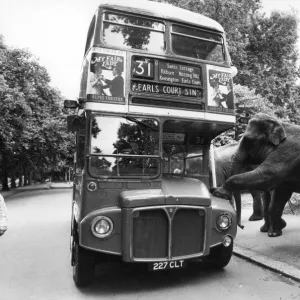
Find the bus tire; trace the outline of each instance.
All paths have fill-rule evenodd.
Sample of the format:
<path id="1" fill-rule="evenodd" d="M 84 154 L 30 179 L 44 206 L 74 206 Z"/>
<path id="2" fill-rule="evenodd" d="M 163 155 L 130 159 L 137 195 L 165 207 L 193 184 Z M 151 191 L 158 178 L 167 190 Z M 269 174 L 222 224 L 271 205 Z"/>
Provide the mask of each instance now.
<path id="1" fill-rule="evenodd" d="M 225 267 L 230 261 L 232 256 L 233 250 L 233 241 L 230 246 L 226 247 L 223 244 L 212 248 L 211 249 L 209 257 L 209 260 L 212 266 L 220 269 Z"/>
<path id="2" fill-rule="evenodd" d="M 77 287 L 83 287 L 88 285 L 91 284 L 94 278 L 95 264 L 95 257 L 93 252 L 82 247 L 77 243 L 79 242 L 75 242 L 74 245 L 74 257 L 73 274 L 73 278 L 75 283 Z"/>
<path id="3" fill-rule="evenodd" d="M 75 238 L 78 236 L 77 235 L 76 233 L 77 229 L 75 220 L 74 220 L 72 216 L 71 226 L 70 239 L 70 260 L 71 266 L 74 266 L 75 248 L 75 243 L 79 240 Z"/>

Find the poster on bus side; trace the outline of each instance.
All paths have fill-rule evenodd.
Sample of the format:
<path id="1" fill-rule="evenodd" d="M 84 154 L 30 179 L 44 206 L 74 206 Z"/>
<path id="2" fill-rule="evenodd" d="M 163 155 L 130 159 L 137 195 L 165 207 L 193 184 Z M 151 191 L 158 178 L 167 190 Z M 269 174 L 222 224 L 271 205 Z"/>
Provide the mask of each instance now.
<path id="1" fill-rule="evenodd" d="M 230 70 L 228 69 L 216 66 L 208 66 L 207 70 L 208 74 L 208 107 L 208 111 L 234 113 L 234 102 L 233 85 L 232 76 Z"/>
<path id="2" fill-rule="evenodd" d="M 118 50 L 94 47 L 91 51 L 90 57 L 89 70 L 87 80 L 87 98 L 95 100 L 102 100 L 106 102 L 125 102 L 125 80 L 124 76 L 126 68 L 125 63 L 126 61 L 125 56 L 126 52 Z"/>

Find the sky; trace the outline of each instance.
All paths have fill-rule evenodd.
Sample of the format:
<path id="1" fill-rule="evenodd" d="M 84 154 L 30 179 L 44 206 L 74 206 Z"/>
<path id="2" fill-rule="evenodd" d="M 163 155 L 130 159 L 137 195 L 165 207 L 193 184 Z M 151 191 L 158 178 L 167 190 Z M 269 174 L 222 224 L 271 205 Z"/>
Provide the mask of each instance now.
<path id="1" fill-rule="evenodd" d="M 51 78 L 51 86 L 58 88 L 67 99 L 74 100 L 78 98 L 80 73 L 87 33 L 90 22 L 100 2 L 100 0 L 0 0 L 0 32 L 4 37 L 5 44 L 10 47 L 25 48 L 35 55 L 39 60 L 40 64 L 47 68 Z M 292 7 L 296 8 L 300 17 L 300 0 L 262 0 L 264 9 L 267 13 L 273 10 L 288 10 Z"/>

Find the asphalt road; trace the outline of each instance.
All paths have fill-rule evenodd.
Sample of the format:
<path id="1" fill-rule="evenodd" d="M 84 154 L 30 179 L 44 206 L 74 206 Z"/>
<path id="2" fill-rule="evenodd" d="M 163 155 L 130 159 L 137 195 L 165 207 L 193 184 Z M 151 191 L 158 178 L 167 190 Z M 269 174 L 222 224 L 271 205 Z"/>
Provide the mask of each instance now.
<path id="1" fill-rule="evenodd" d="M 242 260 L 234 257 L 226 268 L 220 271 L 205 268 L 195 265 L 187 269 L 168 272 L 149 272 L 139 269 L 131 268 L 115 263 L 107 264 L 104 269 L 97 269 L 97 275 L 93 286 L 80 290 L 73 284 L 72 271 L 69 261 L 69 229 L 71 202 L 71 190 L 57 189 L 22 193 L 10 198 L 7 202 L 9 214 L 9 229 L 0 239 L 0 300 L 41 300 L 114 299 L 181 299 L 213 300 L 226 299 L 254 299 L 258 300 L 271 299 L 300 299 L 300 284 L 284 278 L 278 275 Z"/>

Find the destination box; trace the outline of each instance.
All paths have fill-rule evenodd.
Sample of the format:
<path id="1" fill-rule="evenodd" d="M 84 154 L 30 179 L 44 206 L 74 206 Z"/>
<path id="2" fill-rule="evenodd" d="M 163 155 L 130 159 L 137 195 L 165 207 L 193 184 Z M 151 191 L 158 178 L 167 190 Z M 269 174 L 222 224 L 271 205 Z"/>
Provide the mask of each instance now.
<path id="1" fill-rule="evenodd" d="M 192 66 L 177 64 L 166 62 L 161 62 L 160 60 L 159 64 L 158 77 L 159 81 L 174 83 L 181 85 L 185 84 L 187 85 L 202 86 L 201 69 L 200 67 L 196 67 Z"/>
<path id="2" fill-rule="evenodd" d="M 143 93 L 160 94 L 176 96 L 181 96 L 195 98 L 202 98 L 203 94 L 203 93 L 202 89 L 174 86 L 156 83 L 144 83 L 140 82 L 132 81 L 131 86 L 132 91 L 134 92 Z"/>

